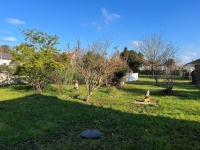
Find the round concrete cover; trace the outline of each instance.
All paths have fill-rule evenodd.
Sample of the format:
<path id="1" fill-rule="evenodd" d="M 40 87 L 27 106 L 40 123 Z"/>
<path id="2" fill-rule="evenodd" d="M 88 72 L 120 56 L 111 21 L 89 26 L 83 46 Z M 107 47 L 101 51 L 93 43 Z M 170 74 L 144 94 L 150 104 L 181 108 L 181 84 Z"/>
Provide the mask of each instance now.
<path id="1" fill-rule="evenodd" d="M 81 137 L 89 139 L 95 139 L 100 137 L 102 133 L 100 131 L 96 130 L 86 130 L 81 133 Z"/>

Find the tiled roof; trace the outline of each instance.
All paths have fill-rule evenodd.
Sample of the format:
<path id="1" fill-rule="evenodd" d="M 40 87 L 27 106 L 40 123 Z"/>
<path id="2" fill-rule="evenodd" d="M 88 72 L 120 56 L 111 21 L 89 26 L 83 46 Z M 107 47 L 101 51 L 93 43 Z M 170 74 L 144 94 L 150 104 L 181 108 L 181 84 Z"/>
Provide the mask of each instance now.
<path id="1" fill-rule="evenodd" d="M 1 59 L 7 60 L 11 60 L 12 59 L 12 55 L 8 53 L 0 53 L 0 59 L 3 58 Z M 1 57 L 1 55 L 2 55 L 2 56 Z"/>
<path id="2" fill-rule="evenodd" d="M 198 60 L 195 60 L 184 65 L 185 66 L 189 64 L 200 64 L 200 59 L 196 59 Z"/>
<path id="3" fill-rule="evenodd" d="M 146 65 L 150 65 L 150 62 L 148 60 L 144 60 L 143 64 Z"/>
<path id="4" fill-rule="evenodd" d="M 71 60 L 75 55 L 75 52 L 71 52 L 73 53 L 69 53 L 69 56 Z"/>

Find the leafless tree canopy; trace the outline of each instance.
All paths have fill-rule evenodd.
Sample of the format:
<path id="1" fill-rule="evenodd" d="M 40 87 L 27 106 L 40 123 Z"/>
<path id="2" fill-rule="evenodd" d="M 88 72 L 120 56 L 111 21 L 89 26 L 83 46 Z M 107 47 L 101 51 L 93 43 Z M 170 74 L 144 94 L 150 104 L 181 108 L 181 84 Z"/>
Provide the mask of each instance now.
<path id="1" fill-rule="evenodd" d="M 140 51 L 142 52 L 151 65 L 152 70 L 154 70 L 158 65 L 162 65 L 164 62 L 170 58 L 175 58 L 176 55 L 179 50 L 178 46 L 176 44 L 169 40 L 164 39 L 164 35 L 161 31 L 158 35 L 157 33 L 142 35 L 142 36 L 140 40 L 141 42 L 139 46 Z"/>
<path id="2" fill-rule="evenodd" d="M 75 55 L 74 60 L 73 58 L 73 63 L 77 71 L 84 77 L 86 85 L 87 90 L 87 94 L 86 101 L 88 101 L 93 90 L 94 90 L 98 88 L 107 81 L 108 78 L 115 72 L 121 70 L 125 63 L 120 59 L 118 51 L 110 55 L 108 49 L 111 44 L 111 40 L 104 38 L 102 41 L 100 38 L 100 40 L 89 43 L 87 48 L 81 48 L 81 43 L 79 39 L 76 40 L 76 44 L 74 49 Z"/>

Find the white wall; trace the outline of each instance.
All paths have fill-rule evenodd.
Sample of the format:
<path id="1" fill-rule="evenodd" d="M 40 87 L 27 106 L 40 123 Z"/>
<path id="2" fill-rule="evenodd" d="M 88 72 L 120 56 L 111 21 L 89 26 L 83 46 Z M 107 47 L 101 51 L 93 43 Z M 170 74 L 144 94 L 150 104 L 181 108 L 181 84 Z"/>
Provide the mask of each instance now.
<path id="1" fill-rule="evenodd" d="M 146 65 L 141 65 L 143 66 L 139 67 L 139 70 L 151 70 L 151 67 Z"/>
<path id="2" fill-rule="evenodd" d="M 2 59 L 1 61 L 0 59 L 0 65 L 4 64 L 9 65 L 9 62 L 10 64 L 11 60 L 6 60 Z"/>
<path id="3" fill-rule="evenodd" d="M 186 69 L 188 73 L 191 73 L 194 69 L 195 71 L 195 65 L 193 64 L 188 64 L 185 66 L 185 70 Z"/>
<path id="4" fill-rule="evenodd" d="M 137 81 L 138 79 L 138 73 L 128 73 L 125 77 L 125 82 Z"/>

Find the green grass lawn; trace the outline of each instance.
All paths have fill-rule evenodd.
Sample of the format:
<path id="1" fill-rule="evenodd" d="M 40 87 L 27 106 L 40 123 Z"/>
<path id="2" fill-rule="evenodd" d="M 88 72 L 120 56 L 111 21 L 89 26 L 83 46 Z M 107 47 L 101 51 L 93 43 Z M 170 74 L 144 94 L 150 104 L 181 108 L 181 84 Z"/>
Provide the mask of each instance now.
<path id="1" fill-rule="evenodd" d="M 31 92 L 28 86 L 13 85 L 8 87 L 4 86 L 0 87 L 0 150 L 11 150 L 15 149 L 24 150 L 30 149 L 63 150 L 80 150 L 98 150 L 102 149 L 107 150 L 111 150 L 156 149 L 160 150 L 171 149 L 175 150 L 186 149 L 195 149 L 200 150 L 200 88 L 193 85 L 187 80 L 181 78 L 177 78 L 174 84 L 173 95 L 167 96 L 162 96 L 163 84 L 163 80 L 160 78 L 160 86 L 155 86 L 155 80 L 150 77 L 142 76 L 135 82 L 126 83 L 124 87 L 120 89 L 113 87 L 109 89 L 101 88 L 94 92 L 88 104 L 83 101 L 85 94 L 85 86 L 81 84 L 78 90 L 73 90 L 73 85 L 68 85 L 66 91 L 60 95 L 56 95 L 52 87 L 47 88 L 45 92 L 41 94 Z M 96 129 L 102 132 L 102 136 L 98 139 L 82 139 L 80 133 L 87 129 Z M 143 105 L 134 103 L 135 99 L 145 98 L 144 97 L 147 90 L 150 90 L 151 98 L 159 102 L 155 105 Z M 74 95 L 79 95 L 75 99 Z"/>

